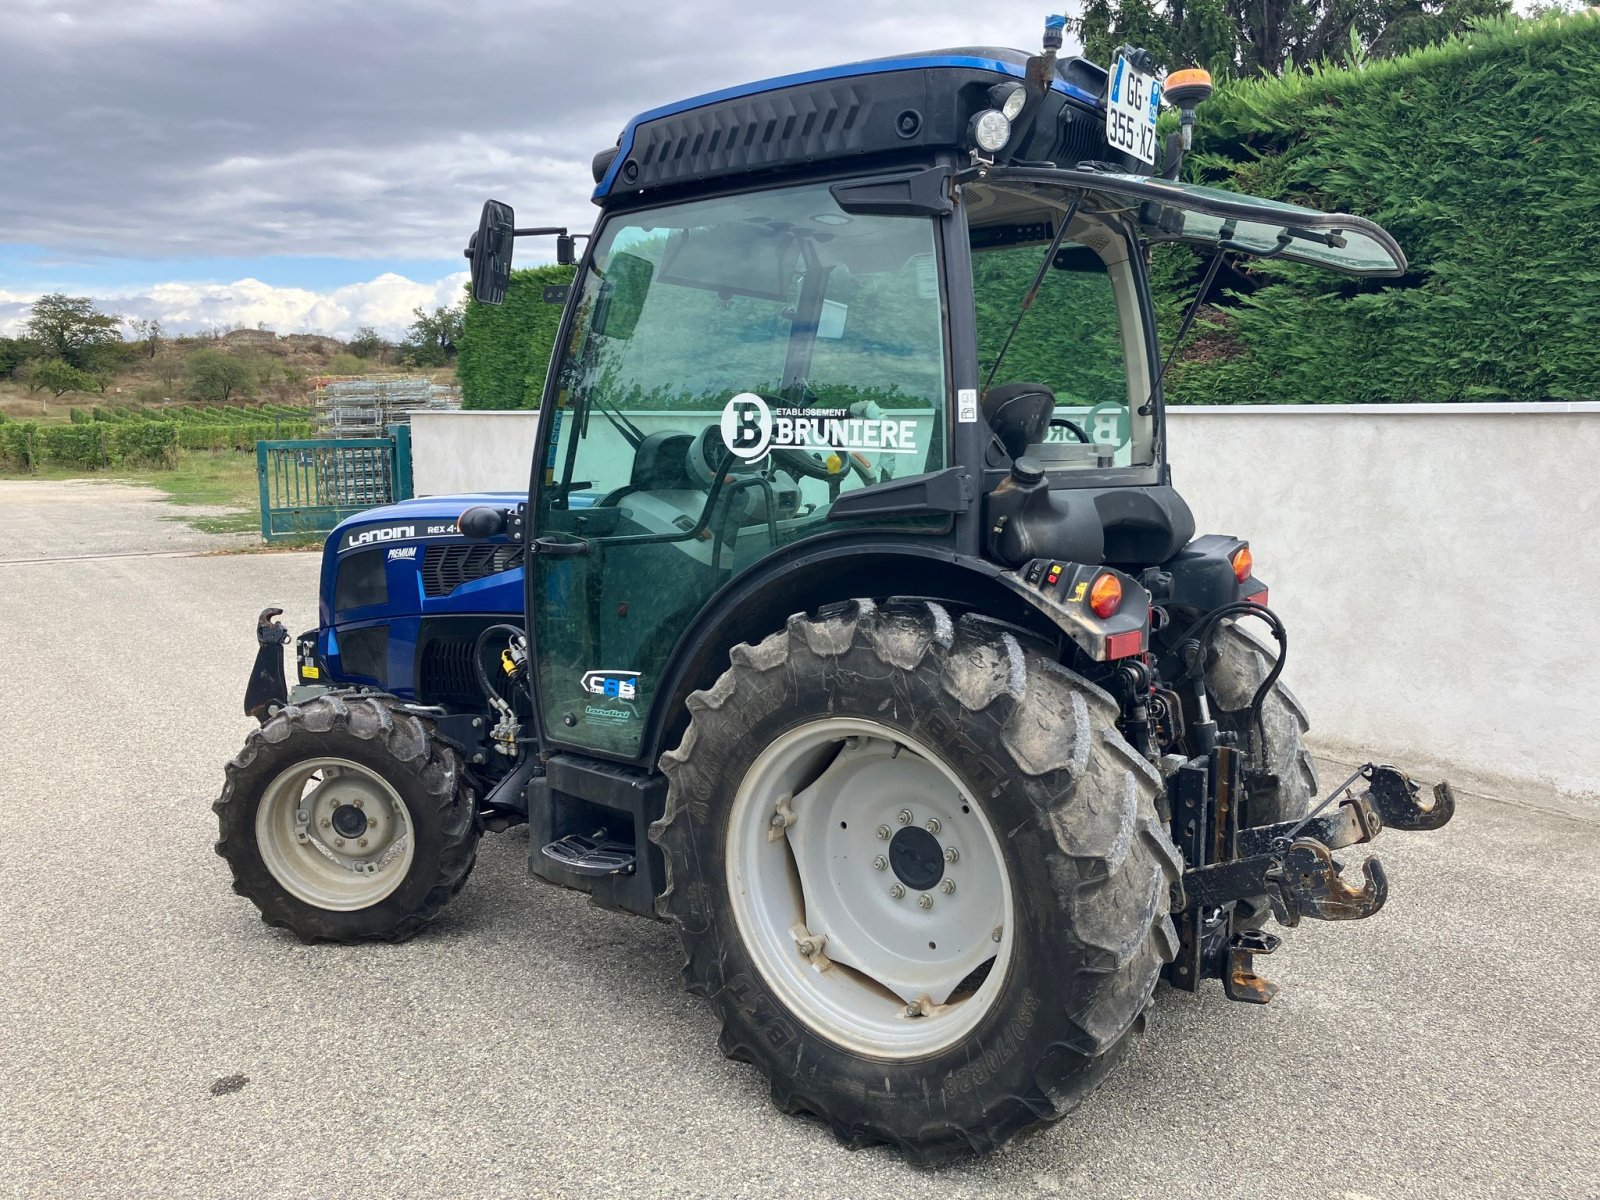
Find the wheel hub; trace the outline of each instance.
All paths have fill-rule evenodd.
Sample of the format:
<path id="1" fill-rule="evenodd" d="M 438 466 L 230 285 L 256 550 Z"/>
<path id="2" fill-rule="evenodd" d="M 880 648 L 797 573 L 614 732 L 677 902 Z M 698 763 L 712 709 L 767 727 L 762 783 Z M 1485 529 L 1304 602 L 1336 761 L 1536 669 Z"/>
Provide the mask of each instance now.
<path id="1" fill-rule="evenodd" d="M 895 875 L 908 889 L 925 892 L 937 887 L 944 874 L 944 850 L 937 838 L 925 829 L 918 827 L 905 827 L 893 836 L 889 848 L 889 862 Z"/>
<path id="2" fill-rule="evenodd" d="M 331 826 L 338 835 L 347 839 L 359 839 L 368 829 L 368 819 L 363 811 L 351 804 L 345 803 L 336 808 L 331 816 Z"/>
<path id="3" fill-rule="evenodd" d="M 1011 950 L 1012 896 L 1002 850 L 981 809 L 957 776 L 926 748 L 896 730 L 859 718 L 826 718 L 789 731 L 762 752 L 741 781 L 730 819 L 727 867 L 735 917 L 760 970 L 799 1018 L 839 1044 L 879 1057 L 911 1057 L 955 1043 L 976 1025 L 998 994 Z"/>
<path id="4" fill-rule="evenodd" d="M 265 790 L 256 812 L 257 845 L 264 864 L 283 888 L 301 901 L 327 910 L 348 911 L 371 906 L 392 893 L 409 872 L 414 856 L 408 811 L 395 788 L 377 772 L 347 759 L 308 759 L 285 770 Z"/>

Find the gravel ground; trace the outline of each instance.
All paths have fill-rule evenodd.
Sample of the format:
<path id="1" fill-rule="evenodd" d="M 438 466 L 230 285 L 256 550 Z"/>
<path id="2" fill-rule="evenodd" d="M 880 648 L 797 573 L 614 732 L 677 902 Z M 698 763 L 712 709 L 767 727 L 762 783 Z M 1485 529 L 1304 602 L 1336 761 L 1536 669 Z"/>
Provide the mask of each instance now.
<path id="1" fill-rule="evenodd" d="M 38 481 L 30 480 L 0 480 L 0 564 L 31 559 L 109 555 L 190 552 L 260 545 L 258 534 L 211 534 L 198 531 L 183 522 L 184 518 L 227 515 L 231 509 L 173 504 L 157 489 L 95 480 Z"/>
<path id="2" fill-rule="evenodd" d="M 817 1123 L 783 1117 L 768 1105 L 754 1071 L 718 1056 L 712 1016 L 678 988 L 679 951 L 668 927 L 603 911 L 527 878 L 525 834 L 487 837 L 473 880 L 429 933 L 401 947 L 305 947 L 267 928 L 229 888 L 208 806 L 248 726 L 239 706 L 258 608 L 281 602 L 296 631 L 314 621 L 315 556 L 129 557 L 0 565 L 0 1196 L 921 1196 L 1410 1197 L 1600 1195 L 1600 1009 L 1585 981 L 1600 955 L 1600 824 L 1467 796 L 1453 825 L 1434 835 L 1387 834 L 1379 845 L 1393 885 L 1387 910 L 1367 922 L 1303 926 L 1265 967 L 1284 992 L 1266 1009 L 1164 991 L 1130 1060 L 1072 1119 L 997 1156 L 929 1173 L 879 1150 L 845 1153 Z M 0 491 L 0 560 L 40 557 L 52 530 L 99 525 L 102 507 L 68 518 L 59 493 Z"/>

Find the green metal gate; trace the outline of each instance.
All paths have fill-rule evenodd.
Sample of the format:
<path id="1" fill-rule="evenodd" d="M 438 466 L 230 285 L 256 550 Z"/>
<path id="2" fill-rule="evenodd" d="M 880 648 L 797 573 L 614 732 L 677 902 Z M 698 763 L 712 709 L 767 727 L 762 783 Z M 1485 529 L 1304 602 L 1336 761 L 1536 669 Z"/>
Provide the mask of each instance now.
<path id="1" fill-rule="evenodd" d="M 346 517 L 376 507 L 412 497 L 410 426 L 394 424 L 382 438 L 263 441 L 257 443 L 262 535 L 265 541 L 326 533 Z"/>

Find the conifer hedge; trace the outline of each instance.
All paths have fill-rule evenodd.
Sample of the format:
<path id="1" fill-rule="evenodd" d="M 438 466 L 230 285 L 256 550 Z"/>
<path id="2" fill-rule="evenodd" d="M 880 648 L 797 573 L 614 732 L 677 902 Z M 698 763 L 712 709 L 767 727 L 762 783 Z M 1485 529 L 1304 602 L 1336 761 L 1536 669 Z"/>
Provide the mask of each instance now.
<path id="1" fill-rule="evenodd" d="M 1470 34 L 1390 60 L 1230 85 L 1200 108 L 1200 128 L 1186 169 L 1196 181 L 1376 219 L 1399 239 L 1411 266 L 1404 279 L 1360 283 L 1302 268 L 1261 263 L 1229 278 L 1230 289 L 1180 355 L 1167 389 L 1173 403 L 1271 403 L 1527 401 L 1600 399 L 1600 15 L 1577 14 L 1532 21 L 1509 19 L 1487 23 Z M 1192 256 L 1179 267 L 1195 286 Z"/>
<path id="2" fill-rule="evenodd" d="M 563 307 L 544 301 L 544 287 L 568 284 L 576 273 L 572 267 L 553 265 L 512 272 L 503 305 L 484 305 L 469 299 L 456 364 L 465 409 L 538 409 Z"/>

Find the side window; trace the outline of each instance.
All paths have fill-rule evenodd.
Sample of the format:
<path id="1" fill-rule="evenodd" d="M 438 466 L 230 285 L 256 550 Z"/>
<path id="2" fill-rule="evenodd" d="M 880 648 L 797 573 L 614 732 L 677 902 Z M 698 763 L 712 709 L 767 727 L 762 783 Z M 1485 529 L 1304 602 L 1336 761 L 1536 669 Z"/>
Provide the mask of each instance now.
<path id="1" fill-rule="evenodd" d="M 1151 460 L 1150 419 L 1137 417 L 1147 376 L 1140 362 L 1142 333 L 1130 269 L 1123 263 L 1106 264 L 1091 248 L 1066 241 L 1045 276 L 1035 303 L 1025 312 L 993 378 L 993 385 L 1028 382 L 1050 388 L 1056 399 L 1055 422 L 1036 453 L 1051 468 L 1122 466 Z M 974 253 L 974 284 L 978 326 L 980 372 L 987 374 L 1009 335 L 1047 247 L 1029 244 Z"/>

